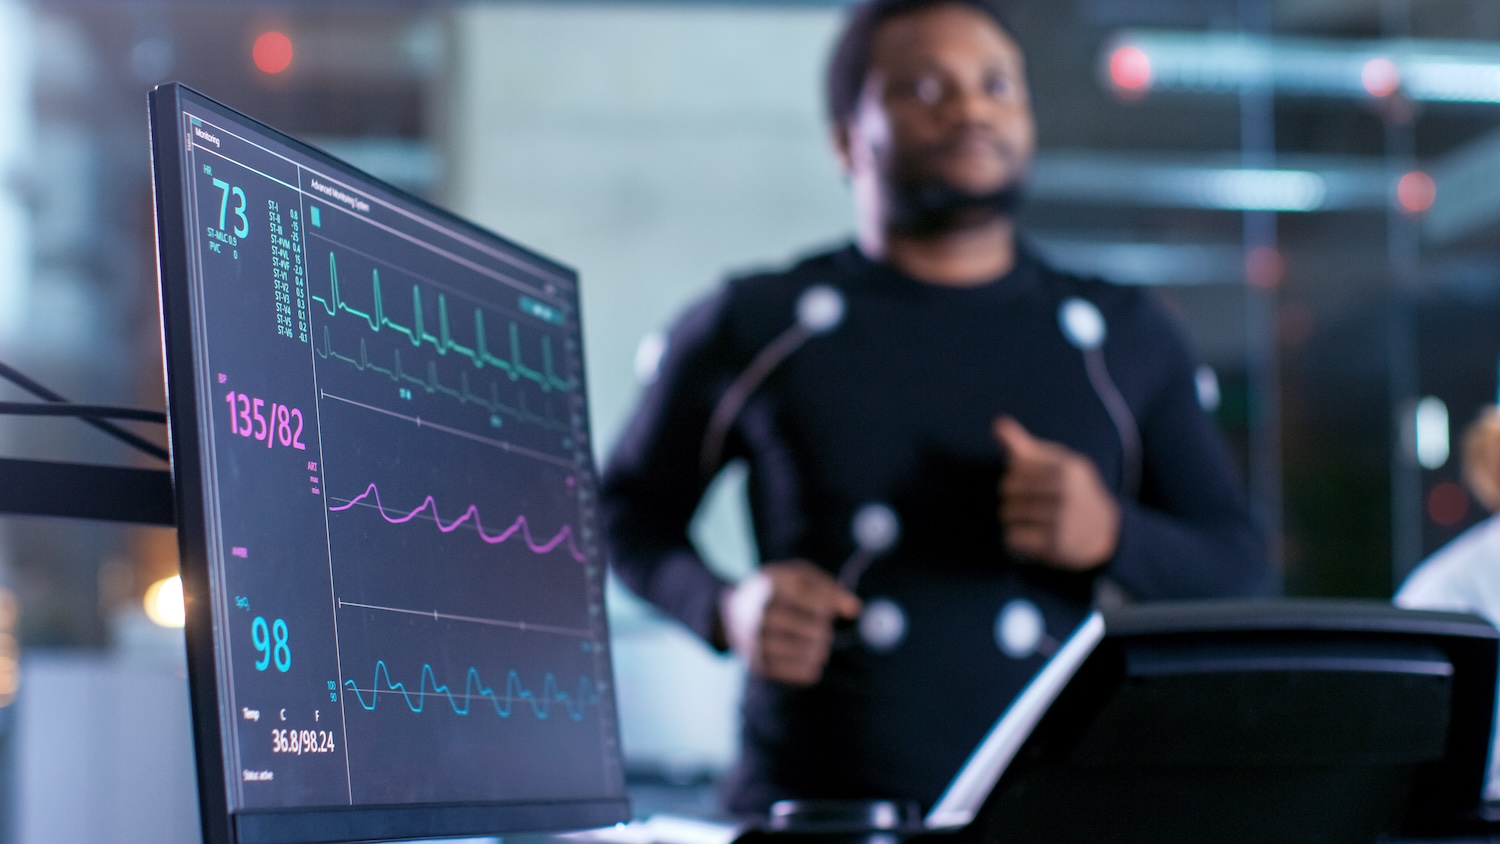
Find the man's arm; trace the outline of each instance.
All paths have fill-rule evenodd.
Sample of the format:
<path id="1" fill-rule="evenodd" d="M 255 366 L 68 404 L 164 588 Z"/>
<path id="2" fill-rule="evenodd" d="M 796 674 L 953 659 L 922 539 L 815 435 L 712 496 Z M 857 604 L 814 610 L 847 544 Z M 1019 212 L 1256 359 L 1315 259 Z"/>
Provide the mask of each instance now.
<path id="1" fill-rule="evenodd" d="M 722 293 L 689 311 L 671 332 L 658 372 L 605 469 L 601 492 L 601 511 L 615 571 L 629 588 L 687 626 L 715 648 L 735 651 L 756 675 L 797 685 L 817 682 L 830 651 L 834 618 L 857 618 L 861 603 L 826 571 L 803 559 L 768 563 L 744 582 L 733 587 L 711 572 L 693 546 L 687 530 L 711 477 L 703 475 L 699 454 L 714 403 L 738 374 L 722 322 L 728 293 Z"/>
<path id="2" fill-rule="evenodd" d="M 1118 546 L 1107 570 L 1111 577 L 1138 599 L 1258 597 L 1265 594 L 1270 584 L 1270 570 L 1262 535 L 1255 524 L 1220 435 L 1200 405 L 1190 357 L 1167 316 L 1150 307 L 1145 327 L 1163 339 L 1164 353 L 1156 364 L 1164 368 L 1162 383 L 1138 420 L 1143 452 L 1143 470 L 1138 500 L 1122 500 Z"/>
<path id="3" fill-rule="evenodd" d="M 1168 599 L 1256 597 L 1266 594 L 1269 584 L 1269 569 L 1261 536 L 1234 488 L 1235 480 L 1217 442 L 1186 443 L 1178 439 L 1170 449 L 1178 459 L 1153 467 L 1148 456 L 1149 493 L 1143 491 L 1143 501 L 1122 501 L 1119 545 L 1107 571 L 1132 594 L 1143 599 Z"/>
<path id="4" fill-rule="evenodd" d="M 1219 437 L 1200 407 L 1189 361 L 1172 326 L 1149 306 L 1143 313 L 1147 338 L 1156 338 L 1159 355 L 1130 360 L 1137 366 L 1158 367 L 1155 380 L 1160 385 L 1139 421 L 1145 463 L 1139 500 L 1123 500 L 1107 489 L 1090 459 L 1060 444 L 1036 438 L 1009 417 L 995 420 L 994 438 L 1007 455 L 1008 470 L 1000 485 L 1000 518 L 1012 554 L 1063 570 L 1086 571 L 1106 566 L 1113 579 L 1139 599 L 1252 597 L 1265 593 L 1269 572 L 1261 537 L 1250 516 Z"/>
<path id="5" fill-rule="evenodd" d="M 700 472 L 698 457 L 715 394 L 732 378 L 722 323 L 727 294 L 723 291 L 690 309 L 670 331 L 655 379 L 650 383 L 606 465 L 600 490 L 600 512 L 614 570 L 627 587 L 722 650 L 725 646 L 719 626 L 718 600 L 728 585 L 706 566 L 689 539 L 688 528 L 710 479 Z"/>

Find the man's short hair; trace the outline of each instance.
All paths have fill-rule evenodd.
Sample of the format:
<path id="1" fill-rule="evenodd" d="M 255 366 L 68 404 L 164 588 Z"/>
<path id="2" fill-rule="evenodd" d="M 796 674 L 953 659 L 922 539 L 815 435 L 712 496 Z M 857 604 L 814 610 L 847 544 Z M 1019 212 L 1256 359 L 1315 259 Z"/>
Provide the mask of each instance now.
<path id="1" fill-rule="evenodd" d="M 979 11 L 991 18 L 998 27 L 1013 37 L 1013 32 L 1002 9 L 1001 0 L 867 0 L 851 7 L 846 17 L 844 28 L 834 48 L 826 75 L 826 105 L 830 121 L 835 125 L 843 125 L 854 115 L 869 68 L 875 32 L 889 20 L 942 5 L 961 5 Z"/>

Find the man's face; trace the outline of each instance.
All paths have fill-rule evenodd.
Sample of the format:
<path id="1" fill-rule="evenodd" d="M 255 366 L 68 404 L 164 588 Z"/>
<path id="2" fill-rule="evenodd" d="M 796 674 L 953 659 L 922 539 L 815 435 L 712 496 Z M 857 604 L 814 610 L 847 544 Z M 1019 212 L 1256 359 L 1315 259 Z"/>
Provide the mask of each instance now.
<path id="1" fill-rule="evenodd" d="M 845 165 L 858 186 L 861 180 L 885 201 L 887 215 L 897 218 L 976 210 L 1005 208 L 1007 194 L 1011 203 L 1028 171 L 1034 147 L 1034 126 L 1024 74 L 1024 58 L 1017 44 L 983 12 L 953 3 L 887 20 L 875 33 L 868 72 L 855 115 L 836 135 Z M 942 221 L 916 219 L 915 224 L 945 225 Z"/>

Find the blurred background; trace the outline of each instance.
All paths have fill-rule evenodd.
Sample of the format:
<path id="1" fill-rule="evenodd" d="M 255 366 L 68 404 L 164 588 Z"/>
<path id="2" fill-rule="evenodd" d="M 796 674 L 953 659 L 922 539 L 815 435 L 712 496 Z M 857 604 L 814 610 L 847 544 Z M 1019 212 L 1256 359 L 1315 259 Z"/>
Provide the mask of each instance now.
<path id="1" fill-rule="evenodd" d="M 176 79 L 581 270 L 595 442 L 606 455 L 637 395 L 636 350 L 684 306 L 733 271 L 778 264 L 850 235 L 850 205 L 821 114 L 821 74 L 843 4 L 829 0 L 471 3 L 328 0 L 294 5 L 222 0 L 0 0 L 0 358 L 76 401 L 164 407 L 145 100 L 153 83 Z M 1013 0 L 1016 31 L 1027 52 L 1040 139 L 1025 227 L 1034 243 L 1061 266 L 1153 288 L 1176 314 L 1201 361 L 1200 394 L 1232 445 L 1288 595 L 1387 598 L 1415 563 L 1483 516 L 1458 479 L 1460 432 L 1496 396 L 1500 367 L 1500 2 L 1478 0 Z M 0 516 L 0 842 L 195 840 L 197 825 L 180 628 L 170 626 L 175 536 L 169 530 Z M 714 780 L 733 757 L 739 671 L 617 588 L 610 594 L 625 750 L 639 809 L 712 812 Z M 0 419 L 0 456 L 161 468 L 75 421 Z M 728 576 L 744 573 L 754 556 L 731 472 L 695 526 L 702 546 Z M 26 397 L 0 386 L 0 401 Z"/>

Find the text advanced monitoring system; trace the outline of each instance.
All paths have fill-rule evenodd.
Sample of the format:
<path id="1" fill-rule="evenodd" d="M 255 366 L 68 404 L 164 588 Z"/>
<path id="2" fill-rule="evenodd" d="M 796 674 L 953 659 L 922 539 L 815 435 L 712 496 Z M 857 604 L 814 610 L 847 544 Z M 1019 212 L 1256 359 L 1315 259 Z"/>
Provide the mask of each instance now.
<path id="1" fill-rule="evenodd" d="M 613 791 L 620 778 L 611 695 L 600 555 L 590 529 L 595 490 L 588 436 L 574 274 L 443 219 L 396 195 L 354 186 L 351 178 L 222 114 L 182 113 L 201 442 L 203 446 L 211 583 L 231 808 L 246 809 L 433 802 L 554 800 L 565 794 L 589 799 Z"/>

